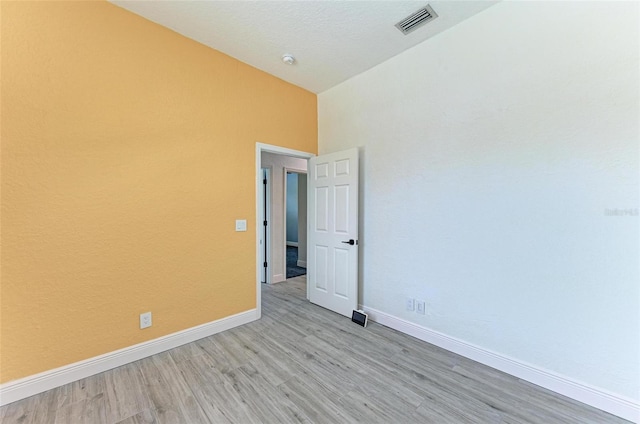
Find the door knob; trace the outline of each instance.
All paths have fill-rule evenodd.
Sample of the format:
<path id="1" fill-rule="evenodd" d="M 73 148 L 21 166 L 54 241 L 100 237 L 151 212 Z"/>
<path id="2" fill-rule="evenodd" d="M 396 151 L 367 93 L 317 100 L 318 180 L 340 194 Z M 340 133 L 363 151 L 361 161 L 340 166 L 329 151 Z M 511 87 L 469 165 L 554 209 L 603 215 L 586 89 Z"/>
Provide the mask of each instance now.
<path id="1" fill-rule="evenodd" d="M 342 241 L 342 243 L 351 245 L 355 245 L 356 243 L 357 242 L 353 239 L 348 240 L 350 241 Z"/>

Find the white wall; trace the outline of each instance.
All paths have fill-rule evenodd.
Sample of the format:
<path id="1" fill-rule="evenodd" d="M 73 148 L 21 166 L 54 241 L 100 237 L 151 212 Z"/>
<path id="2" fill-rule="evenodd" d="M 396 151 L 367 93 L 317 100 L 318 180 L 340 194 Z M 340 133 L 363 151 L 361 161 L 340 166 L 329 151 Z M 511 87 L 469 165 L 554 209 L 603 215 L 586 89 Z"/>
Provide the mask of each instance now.
<path id="1" fill-rule="evenodd" d="M 298 158 L 294 158 L 282 155 L 263 152 L 261 158 L 261 165 L 262 167 L 271 169 L 271 240 L 270 244 L 271 250 L 271 257 L 269 265 L 269 269 L 271 274 L 271 283 L 276 283 L 286 280 L 285 213 L 285 195 L 284 190 L 285 168 L 306 173 L 307 169 L 307 160 Z"/>
<path id="2" fill-rule="evenodd" d="M 361 145 L 363 160 L 361 304 L 483 348 L 622 397 L 640 399 L 639 132 L 639 4 L 635 2 L 502 2 L 392 59 L 319 95 L 319 152 L 323 154 Z M 427 316 L 404 311 L 407 297 L 427 300 Z M 627 209 L 627 216 L 609 216 L 606 209 Z"/>

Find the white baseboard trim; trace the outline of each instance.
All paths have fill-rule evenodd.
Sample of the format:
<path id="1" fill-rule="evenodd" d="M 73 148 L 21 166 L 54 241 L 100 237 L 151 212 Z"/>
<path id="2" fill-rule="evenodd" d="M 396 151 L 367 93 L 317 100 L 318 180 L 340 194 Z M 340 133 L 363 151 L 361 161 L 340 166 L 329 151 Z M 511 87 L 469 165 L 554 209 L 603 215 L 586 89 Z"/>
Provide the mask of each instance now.
<path id="1" fill-rule="evenodd" d="M 378 323 L 460 355 L 547 389 L 594 407 L 633 422 L 640 423 L 640 403 L 634 400 L 602 390 L 530 364 L 491 351 L 460 340 L 410 322 L 375 309 L 360 305 L 360 309 L 368 313 L 370 319 Z"/>
<path id="2" fill-rule="evenodd" d="M 271 283 L 273 284 L 281 282 L 286 280 L 286 278 L 284 274 L 277 274 L 273 275 Z"/>
<path id="3" fill-rule="evenodd" d="M 197 340 L 259 319 L 257 308 L 165 336 L 71 364 L 0 385 L 0 406 L 17 401 L 42 392 L 109 370 Z"/>
<path id="4" fill-rule="evenodd" d="M 307 267 L 307 263 L 306 261 L 298 260 L 297 262 L 297 266 L 300 267 L 305 268 Z"/>
<path id="5" fill-rule="evenodd" d="M 287 246 L 296 247 L 300 246 L 298 242 L 288 241 L 286 243 Z"/>

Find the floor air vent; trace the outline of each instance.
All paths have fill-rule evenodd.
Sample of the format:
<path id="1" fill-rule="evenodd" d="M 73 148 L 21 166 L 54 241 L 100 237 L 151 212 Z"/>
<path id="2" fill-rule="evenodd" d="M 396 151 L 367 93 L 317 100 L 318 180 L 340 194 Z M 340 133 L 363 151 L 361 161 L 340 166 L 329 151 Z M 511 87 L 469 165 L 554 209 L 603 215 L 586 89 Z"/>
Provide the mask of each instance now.
<path id="1" fill-rule="evenodd" d="M 428 4 L 425 7 L 417 11 L 399 22 L 395 25 L 398 29 L 406 35 L 415 30 L 421 26 L 433 20 L 438 16 L 432 8 Z"/>

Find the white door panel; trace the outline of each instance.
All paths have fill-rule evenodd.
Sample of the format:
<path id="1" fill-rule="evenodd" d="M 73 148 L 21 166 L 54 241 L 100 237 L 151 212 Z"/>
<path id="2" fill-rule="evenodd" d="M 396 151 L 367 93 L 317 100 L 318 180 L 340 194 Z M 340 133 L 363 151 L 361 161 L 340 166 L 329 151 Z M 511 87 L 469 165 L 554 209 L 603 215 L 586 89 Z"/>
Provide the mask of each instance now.
<path id="1" fill-rule="evenodd" d="M 308 238 L 309 252 L 307 274 L 309 289 L 309 298 L 311 302 L 346 316 L 351 316 L 352 310 L 357 309 L 358 223 L 358 149 L 351 150 L 310 158 L 308 169 L 308 210 L 310 214 Z"/>

